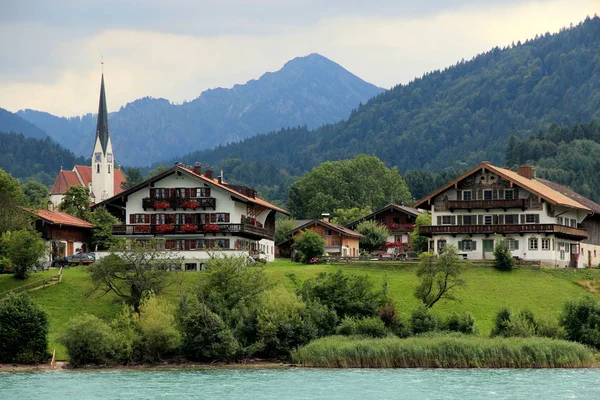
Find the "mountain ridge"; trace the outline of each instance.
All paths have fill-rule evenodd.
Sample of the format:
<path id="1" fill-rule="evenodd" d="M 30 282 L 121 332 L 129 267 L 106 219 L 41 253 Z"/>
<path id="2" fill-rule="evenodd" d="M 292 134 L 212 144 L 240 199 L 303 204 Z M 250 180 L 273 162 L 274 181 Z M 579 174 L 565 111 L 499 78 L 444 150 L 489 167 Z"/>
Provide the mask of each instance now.
<path id="1" fill-rule="evenodd" d="M 130 165 L 147 165 L 153 161 L 173 157 L 193 149 L 211 148 L 218 144 L 234 142 L 259 133 L 287 127 L 305 125 L 312 128 L 345 119 L 356 106 L 384 90 L 362 80 L 326 57 L 314 53 L 289 60 L 279 71 L 263 73 L 260 77 L 229 88 L 217 88 L 204 91 L 196 99 L 177 105 L 164 98 L 142 97 L 109 114 L 109 125 L 116 157 L 119 163 Z M 17 115 L 42 128 L 52 137 L 77 154 L 87 155 L 93 144 L 95 125 L 95 114 L 88 114 L 79 117 L 65 118 L 34 110 L 26 109 L 18 111 Z"/>

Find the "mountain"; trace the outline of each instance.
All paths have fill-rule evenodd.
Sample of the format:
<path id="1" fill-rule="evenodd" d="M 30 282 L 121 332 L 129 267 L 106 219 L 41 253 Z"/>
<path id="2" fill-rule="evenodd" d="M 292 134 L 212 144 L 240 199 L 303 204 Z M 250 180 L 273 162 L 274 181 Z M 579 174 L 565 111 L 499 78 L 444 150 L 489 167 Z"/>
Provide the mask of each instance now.
<path id="1" fill-rule="evenodd" d="M 0 132 L 0 168 L 5 170 L 14 177 L 24 181 L 35 180 L 49 186 L 54 182 L 56 175 L 61 168 L 70 169 L 77 164 L 90 165 L 90 162 L 85 160 L 81 157 L 77 157 L 70 151 L 65 149 L 48 137 L 43 139 L 26 137 L 20 133 L 6 133 Z"/>
<path id="2" fill-rule="evenodd" d="M 257 80 L 252 80 L 243 85 L 236 85 L 230 89 L 219 88 L 205 91 L 195 100 L 179 105 L 172 104 L 167 99 L 143 98 L 135 101 L 109 115 L 109 123 L 114 149 L 120 163 L 130 165 L 146 165 L 151 162 L 175 156 L 193 149 L 211 148 L 218 144 L 237 141 L 255 134 L 292 126 L 305 126 L 313 128 L 347 118 L 351 110 L 383 90 L 358 78 L 334 62 L 318 54 L 312 54 L 288 61 L 280 71 L 266 73 Z M 73 118 L 62 118 L 35 110 L 23 110 L 17 114 L 45 130 L 53 138 L 78 154 L 87 156 L 92 150 L 95 127 L 95 116 L 91 114 Z M 110 103 L 110 91 L 107 98 Z"/>
<path id="3" fill-rule="evenodd" d="M 49 137 L 46 133 L 38 127 L 25 119 L 22 118 L 18 115 L 2 108 L 0 108 L 0 131 L 5 132 L 13 132 L 22 133 L 25 137 L 44 138 Z"/>
<path id="4" fill-rule="evenodd" d="M 286 177 L 300 175 L 323 161 L 350 158 L 360 153 L 376 155 L 389 166 L 398 166 L 401 171 L 421 169 L 437 171 L 447 168 L 463 170 L 486 160 L 502 166 L 508 137 L 525 138 L 555 122 L 561 125 L 571 125 L 578 121 L 584 122 L 600 117 L 600 17 L 589 18 L 570 29 L 563 28 L 558 34 L 547 34 L 501 49 L 497 47 L 468 61 L 462 61 L 442 71 L 433 71 L 405 85 L 399 85 L 375 97 L 352 112 L 347 120 L 312 130 L 305 127 L 280 130 L 209 150 L 193 152 L 177 159 L 189 164 L 198 161 L 216 166 L 233 165 L 232 171 L 225 170 L 225 176 L 232 180 L 243 179 L 250 185 L 262 184 L 280 193 Z M 261 174 L 257 164 L 270 166 L 272 174 Z"/>

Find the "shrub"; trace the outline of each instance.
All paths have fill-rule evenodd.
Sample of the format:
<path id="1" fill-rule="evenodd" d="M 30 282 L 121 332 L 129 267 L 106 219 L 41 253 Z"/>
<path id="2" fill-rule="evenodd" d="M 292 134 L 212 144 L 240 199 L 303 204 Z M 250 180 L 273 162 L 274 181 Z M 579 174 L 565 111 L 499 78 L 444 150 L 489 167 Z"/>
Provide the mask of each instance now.
<path id="1" fill-rule="evenodd" d="M 518 337 L 531 337 L 533 336 L 555 338 L 559 339 L 565 337 L 564 331 L 556 322 L 546 319 L 536 319 L 533 313 L 529 310 L 521 310 L 515 313 L 506 308 L 503 308 L 498 311 L 495 318 L 491 336 Z"/>
<path id="2" fill-rule="evenodd" d="M 136 322 L 132 307 L 126 305 L 120 314 L 112 320 L 111 325 L 114 341 L 114 351 L 115 359 L 123 363 L 128 363 L 135 360 L 143 360 L 145 352 L 145 346 L 142 339 L 142 333 L 139 326 Z"/>
<path id="3" fill-rule="evenodd" d="M 453 311 L 444 322 L 441 328 L 448 331 L 460 332 L 466 334 L 476 334 L 477 330 L 475 326 L 475 319 L 471 314 L 467 312 L 461 315 L 460 315 Z"/>
<path id="4" fill-rule="evenodd" d="M 336 334 L 341 335 L 348 336 L 355 335 L 356 333 L 356 319 L 352 317 L 345 317 L 340 324 L 336 329 Z"/>
<path id="5" fill-rule="evenodd" d="M 438 320 L 424 304 L 420 304 L 411 314 L 411 329 L 413 334 L 418 334 L 437 330 L 438 326 Z"/>
<path id="6" fill-rule="evenodd" d="M 382 320 L 377 317 L 372 317 L 360 319 L 349 317 L 343 320 L 336 330 L 337 334 L 346 336 L 357 335 L 376 338 L 388 336 L 390 332 L 385 326 Z"/>
<path id="7" fill-rule="evenodd" d="M 407 337 L 411 335 L 410 329 L 397 312 L 395 304 L 391 302 L 384 303 L 379 309 L 378 312 L 380 318 L 384 323 L 386 328 L 399 337 Z"/>
<path id="8" fill-rule="evenodd" d="M 512 313 L 508 308 L 504 307 L 499 310 L 495 316 L 491 334 L 492 337 L 499 336 L 506 336 L 505 334 L 508 330 L 508 325 L 510 321 Z"/>
<path id="9" fill-rule="evenodd" d="M 105 364 L 110 362 L 116 358 L 116 344 L 113 331 L 110 326 L 95 316 L 87 314 L 83 314 L 70 319 L 65 330 L 63 331 L 58 340 L 66 347 L 71 364 L 76 367 L 88 364 Z"/>
<path id="10" fill-rule="evenodd" d="M 313 258 L 321 256 L 325 251 L 325 243 L 323 238 L 316 233 L 310 230 L 304 230 L 301 235 L 294 238 L 293 248 L 296 252 L 300 254 L 302 262 L 307 263 Z"/>
<path id="11" fill-rule="evenodd" d="M 341 269 L 332 273 L 320 273 L 314 278 L 304 281 L 297 293 L 306 301 L 317 301 L 336 312 L 337 316 L 341 318 L 348 316 L 360 318 L 374 316 L 376 313 L 382 301 L 382 293 L 374 290 L 373 282 L 366 276 L 352 275 L 343 273 Z"/>
<path id="12" fill-rule="evenodd" d="M 140 314 L 135 316 L 136 320 L 139 325 L 145 343 L 148 351 L 149 359 L 154 360 L 160 359 L 161 355 L 171 355 L 177 352 L 181 343 L 181 335 L 177 328 L 175 318 L 172 307 L 163 300 L 159 300 L 156 296 L 152 296 L 142 302 L 140 309 Z"/>
<path id="13" fill-rule="evenodd" d="M 39 261 L 43 257 L 47 250 L 46 245 L 38 232 L 29 230 L 22 230 L 18 231 L 11 231 L 3 233 L 0 239 L 2 242 L 2 246 L 7 256 L 10 260 L 14 269 L 15 278 L 24 279 L 28 276 L 29 272 Z"/>
<path id="14" fill-rule="evenodd" d="M 497 239 L 497 243 L 494 249 L 494 260 L 493 264 L 494 268 L 504 271 L 510 271 L 514 268 L 515 262 L 509 249 L 507 239 Z"/>
<path id="15" fill-rule="evenodd" d="M 590 345 L 600 350 L 600 303 L 596 300 L 589 296 L 575 301 L 569 301 L 565 303 L 560 319 L 560 325 L 564 328 L 567 339 Z"/>
<path id="16" fill-rule="evenodd" d="M 182 347 L 185 355 L 190 359 L 203 361 L 226 360 L 232 359 L 238 350 L 239 345 L 229 328 L 218 315 L 214 313 L 204 304 L 200 303 L 194 298 L 182 298 L 180 305 L 179 317 L 182 334 Z"/>
<path id="17" fill-rule="evenodd" d="M 0 274 L 3 274 L 14 273 L 14 269 L 11 262 L 9 258 L 0 255 Z"/>
<path id="18" fill-rule="evenodd" d="M 0 362 L 29 363 L 40 363 L 45 361 L 49 356 L 47 349 L 48 343 L 48 322 L 46 313 L 26 294 L 9 294 L 0 300 Z"/>

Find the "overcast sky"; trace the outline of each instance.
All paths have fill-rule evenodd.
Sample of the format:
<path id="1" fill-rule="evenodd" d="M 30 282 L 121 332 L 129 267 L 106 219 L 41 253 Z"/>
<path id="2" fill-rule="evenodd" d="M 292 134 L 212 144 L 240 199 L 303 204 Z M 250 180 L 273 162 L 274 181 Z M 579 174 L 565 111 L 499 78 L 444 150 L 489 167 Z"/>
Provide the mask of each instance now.
<path id="1" fill-rule="evenodd" d="M 279 70 L 289 59 L 315 52 L 324 55 L 365 80 L 385 88 L 409 81 L 427 71 L 443 68 L 496 46 L 503 46 L 547 32 L 557 32 L 561 27 L 575 24 L 600 11 L 600 0 L 388 0 L 220 0 L 0 0 L 0 106 L 11 111 L 30 108 L 65 116 L 96 112 L 101 68 L 100 61 L 103 56 L 109 111 L 117 110 L 128 102 L 144 96 L 163 97 L 177 103 L 196 98 L 204 89 L 226 87 L 260 77 L 264 72 Z"/>

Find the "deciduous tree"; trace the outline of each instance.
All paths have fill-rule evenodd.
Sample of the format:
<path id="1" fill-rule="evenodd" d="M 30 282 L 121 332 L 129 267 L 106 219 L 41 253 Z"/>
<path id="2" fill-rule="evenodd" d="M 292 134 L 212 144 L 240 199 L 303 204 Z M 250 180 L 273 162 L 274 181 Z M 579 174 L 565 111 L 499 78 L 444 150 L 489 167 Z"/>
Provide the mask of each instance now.
<path id="1" fill-rule="evenodd" d="M 361 222 L 357 227 L 356 231 L 365 237 L 360 239 L 360 247 L 370 252 L 371 252 L 385 245 L 390 234 L 390 230 L 385 226 L 380 224 L 377 221 L 370 220 Z"/>
<path id="2" fill-rule="evenodd" d="M 420 282 L 415 291 L 415 297 L 421 301 L 428 308 L 430 308 L 443 298 L 452 300 L 455 299 L 454 294 L 456 288 L 464 285 L 465 281 L 461 277 L 463 266 L 457 254 L 457 249 L 453 246 L 449 244 L 439 256 L 432 253 L 422 253 L 420 256 L 421 262 L 417 271 L 417 276 Z"/>
<path id="3" fill-rule="evenodd" d="M 37 209 L 44 209 L 47 207 L 47 203 L 49 199 L 49 192 L 48 187 L 39 182 L 35 181 L 30 181 L 22 185 L 23 190 L 24 194 L 27 199 L 28 206 Z"/>
<path id="4" fill-rule="evenodd" d="M 48 250 L 48 249 L 38 232 L 30 230 L 21 230 L 17 231 L 4 232 L 0 238 L 1 245 L 0 247 L 5 256 L 9 258 L 14 268 L 15 277 L 19 279 L 25 279 L 28 275 L 30 270 L 39 263 L 42 258 Z"/>
<path id="5" fill-rule="evenodd" d="M 364 217 L 371 213 L 371 209 L 368 205 L 361 208 L 355 207 L 348 209 L 344 209 L 340 208 L 333 211 L 333 215 L 332 222 L 341 225 L 345 226 L 352 222 Z"/>
<path id="6" fill-rule="evenodd" d="M 90 194 L 88 188 L 78 185 L 73 185 L 66 190 L 62 202 L 59 206 L 59 211 L 65 212 L 78 218 L 88 221 L 90 217 Z"/>
<path id="7" fill-rule="evenodd" d="M 321 256 L 325 251 L 325 243 L 323 238 L 316 233 L 310 230 L 304 230 L 301 235 L 294 238 L 294 242 L 293 249 L 299 253 L 303 262 L 308 263 L 310 259 Z"/>
<path id="8" fill-rule="evenodd" d="M 26 211 L 23 207 L 27 205 L 27 201 L 19 182 L 4 170 L 0 169 L 0 234 L 7 231 L 24 229 L 30 227 L 32 222 L 31 214 Z"/>

